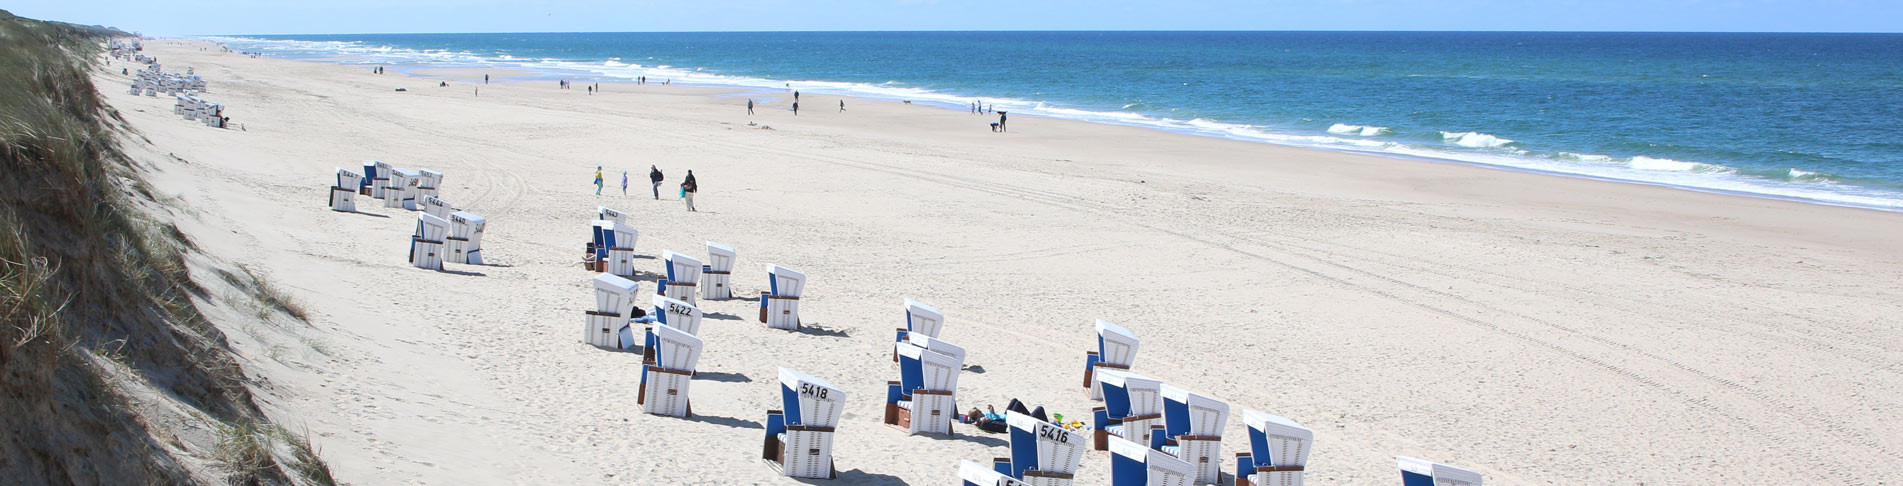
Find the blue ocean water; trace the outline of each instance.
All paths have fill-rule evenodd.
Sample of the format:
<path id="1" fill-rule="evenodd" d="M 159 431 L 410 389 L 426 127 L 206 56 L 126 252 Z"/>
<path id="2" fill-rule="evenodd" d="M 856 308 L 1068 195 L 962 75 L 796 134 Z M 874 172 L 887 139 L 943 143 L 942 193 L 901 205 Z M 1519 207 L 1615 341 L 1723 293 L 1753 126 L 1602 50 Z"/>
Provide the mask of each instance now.
<path id="1" fill-rule="evenodd" d="M 1115 123 L 1244 140 L 1457 161 L 1491 166 L 1903 211 L 1903 34 L 1252 32 L 812 32 L 808 33 L 609 33 L 308 35 L 211 37 L 238 49 L 286 57 L 348 59 L 337 62 L 527 68 L 570 79 L 624 80 L 641 75 L 680 83 L 856 95 L 964 108 L 975 99 L 1018 114 Z"/>

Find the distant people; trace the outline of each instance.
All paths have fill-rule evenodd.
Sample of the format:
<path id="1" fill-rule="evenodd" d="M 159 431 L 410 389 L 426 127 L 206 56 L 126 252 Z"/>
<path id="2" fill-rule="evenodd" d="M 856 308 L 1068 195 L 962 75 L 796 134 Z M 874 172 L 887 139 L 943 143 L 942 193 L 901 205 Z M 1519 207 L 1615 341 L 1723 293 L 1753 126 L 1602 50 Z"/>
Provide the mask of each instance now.
<path id="1" fill-rule="evenodd" d="M 598 165 L 595 176 L 594 182 L 597 186 L 597 195 L 600 196 L 604 181 L 602 171 L 602 167 Z"/>
<path id="2" fill-rule="evenodd" d="M 748 115 L 754 115 L 754 101 L 748 98 L 746 107 Z"/>
<path id="3" fill-rule="evenodd" d="M 477 88 L 475 88 L 474 95 L 475 97 L 479 97 L 479 87 Z"/>
<path id="4" fill-rule="evenodd" d="M 839 103 L 839 110 L 840 112 L 844 112 L 846 111 L 845 104 L 843 100 L 842 99 Z"/>
<path id="5" fill-rule="evenodd" d="M 655 200 L 659 199 L 658 194 L 658 190 L 664 179 L 663 173 L 656 166 L 651 165 L 650 179 L 652 183 L 653 191 L 653 196 Z"/>
<path id="6" fill-rule="evenodd" d="M 587 92 L 587 94 L 592 95 L 594 89 L 592 85 L 588 86 L 584 86 Z"/>
<path id="7" fill-rule="evenodd" d="M 800 97 L 800 93 L 797 91 L 794 92 L 795 101 L 796 103 L 798 102 Z"/>
<path id="8" fill-rule="evenodd" d="M 490 75 L 486 74 L 484 76 L 484 85 L 489 84 L 490 80 Z"/>
<path id="9" fill-rule="evenodd" d="M 687 207 L 690 212 L 697 212 L 694 205 L 694 198 L 698 188 L 696 178 L 690 169 L 686 175 L 682 183 L 683 198 Z"/>
<path id="10" fill-rule="evenodd" d="M 1008 128 L 1006 124 L 1006 112 L 998 112 L 999 116 L 1000 115 L 998 123 L 998 130 L 1001 132 L 1008 132 Z"/>
<path id="11" fill-rule="evenodd" d="M 797 101 L 792 104 L 792 112 L 796 117 L 799 110 L 799 104 Z"/>
<path id="12" fill-rule="evenodd" d="M 626 196 L 629 183 L 628 174 L 625 170 L 621 172 L 621 190 L 623 191 L 623 195 Z"/>
<path id="13" fill-rule="evenodd" d="M 447 85 L 446 81 L 439 81 L 439 87 L 446 87 Z"/>

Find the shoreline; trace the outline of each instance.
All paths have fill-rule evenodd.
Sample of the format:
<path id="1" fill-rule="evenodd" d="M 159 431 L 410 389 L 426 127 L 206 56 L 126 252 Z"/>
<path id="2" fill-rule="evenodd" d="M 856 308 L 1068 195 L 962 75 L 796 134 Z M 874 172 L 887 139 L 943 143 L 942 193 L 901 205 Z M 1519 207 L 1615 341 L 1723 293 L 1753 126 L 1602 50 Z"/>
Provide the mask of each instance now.
<path id="1" fill-rule="evenodd" d="M 1903 339 L 1894 332 L 1902 214 L 1190 136 L 1136 127 L 1040 118 L 989 134 L 975 114 L 847 97 L 847 113 L 833 111 L 834 95 L 806 94 L 818 108 L 792 117 L 781 98 L 746 116 L 742 100 L 712 88 L 607 84 L 598 96 L 540 81 L 497 83 L 480 90 L 332 64 L 223 54 L 155 40 L 168 71 L 194 66 L 243 131 L 213 129 L 172 116 L 169 99 L 126 95 L 118 69 L 94 73 L 104 97 L 156 146 L 155 191 L 198 209 L 180 228 L 205 250 L 268 273 L 308 305 L 313 346 L 227 331 L 243 349 L 287 349 L 245 364 L 271 383 L 260 402 L 290 423 L 303 422 L 342 480 L 399 476 L 426 483 L 740 483 L 784 481 L 758 460 L 763 411 L 778 407 L 773 370 L 782 365 L 824 377 L 849 394 L 835 454 L 842 482 L 945 483 L 958 461 L 1004 456 L 1000 437 L 961 427 L 950 440 L 906 436 L 878 423 L 901 299 L 929 302 L 947 313 L 944 338 L 970 351 L 957 391 L 960 409 L 1018 399 L 1067 416 L 1089 416 L 1077 383 L 1095 317 L 1121 324 L 1143 339 L 1136 371 L 1229 403 L 1224 449 L 1245 449 L 1241 410 L 1260 410 L 1295 419 L 1317 432 L 1309 479 L 1347 484 L 1392 484 L 1395 454 L 1469 467 L 1505 484 L 1788 482 L 1846 484 L 1898 474 L 1903 438 L 1883 433 L 1903 401 Z M 574 265 L 595 206 L 620 208 L 641 231 L 637 254 L 698 253 L 707 240 L 737 247 L 736 294 L 760 291 L 765 263 L 786 265 L 811 275 L 801 314 L 817 332 L 792 333 L 760 327 L 754 300 L 704 301 L 706 349 L 693 390 L 694 421 L 643 415 L 633 403 L 639 360 L 577 342 L 591 275 Z M 491 265 L 420 271 L 403 262 L 415 214 L 356 199 L 362 214 L 332 212 L 322 204 L 333 168 L 367 159 L 445 172 L 443 199 L 489 219 L 483 250 Z M 650 163 L 666 171 L 670 185 L 692 168 L 703 186 L 693 214 L 672 197 L 653 201 L 639 181 Z M 629 193 L 592 194 L 594 165 L 635 178 Z M 1794 427 L 1815 432 L 1798 451 L 1736 445 L 1775 442 Z M 1107 483 L 1106 456 L 1088 453 L 1078 484 Z M 658 260 L 638 260 L 645 278 L 659 270 Z"/>
<path id="2" fill-rule="evenodd" d="M 1195 127 L 1193 121 L 1158 119 L 1148 115 L 1059 108 L 1054 109 L 1092 115 L 1060 116 L 1047 113 L 1011 111 L 1018 116 L 1144 128 L 1168 133 L 1324 151 L 1358 154 L 1404 160 L 1437 162 L 1517 172 L 1664 187 L 1697 192 L 1903 213 L 1903 195 L 1838 194 L 1818 189 L 1807 189 L 1797 183 L 1737 175 L 1741 168 L 1697 162 L 1663 161 L 1688 165 L 1720 168 L 1700 176 L 1687 176 L 1700 171 L 1664 171 L 1653 180 L 1615 169 L 1585 165 L 1542 167 L 1543 162 L 1557 157 L 1478 153 L 1441 153 L 1433 146 L 1327 133 L 1313 134 L 1274 131 L 1253 125 L 1213 122 L 1222 127 Z M 475 58 L 476 61 L 447 63 L 448 69 L 471 70 L 528 71 L 537 80 L 561 79 L 567 76 L 593 81 L 633 84 L 626 76 L 603 73 L 600 67 L 577 61 L 560 61 L 571 65 L 543 65 L 551 61 Z M 816 94 L 872 101 L 907 102 L 906 96 L 840 89 L 861 84 L 852 82 L 779 80 L 714 74 L 712 78 L 731 78 L 732 83 L 743 81 L 809 85 L 799 89 Z M 678 85 L 721 89 L 793 91 L 786 88 L 690 80 Z M 964 112 L 958 105 L 937 99 L 911 99 L 917 104 Z M 185 39 L 218 43 L 228 39 L 273 42 L 269 40 L 231 36 L 198 36 Z M 316 62 L 342 63 L 320 57 L 284 56 L 279 59 Z M 392 63 L 400 69 L 428 69 L 431 63 Z M 927 98 L 974 98 L 926 91 Z M 1260 132 L 1256 136 L 1243 136 L 1231 132 L 1239 127 Z M 1000 99 L 1005 101 L 1043 106 L 1043 101 Z M 1353 146 L 1371 142 L 1394 150 Z M 1684 183 L 1665 180 L 1677 177 L 1693 177 Z M 1301 141 L 1316 138 L 1332 139 L 1336 142 Z M 644 69 L 682 69 L 665 66 L 651 66 Z M 1118 119 L 1123 115 L 1135 116 L 1137 120 Z M 697 69 L 683 74 L 701 75 Z M 1869 190 L 1887 190 L 1870 186 Z"/>

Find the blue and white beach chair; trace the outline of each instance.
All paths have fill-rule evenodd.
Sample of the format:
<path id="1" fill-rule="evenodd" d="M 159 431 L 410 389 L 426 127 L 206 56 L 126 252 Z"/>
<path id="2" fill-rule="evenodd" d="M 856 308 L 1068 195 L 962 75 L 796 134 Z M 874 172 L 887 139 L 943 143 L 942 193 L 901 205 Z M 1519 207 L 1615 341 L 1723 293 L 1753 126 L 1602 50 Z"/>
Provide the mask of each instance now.
<path id="1" fill-rule="evenodd" d="M 692 304 L 697 304 L 697 287 L 703 267 L 702 263 L 697 259 L 687 255 L 670 251 L 664 249 L 662 257 L 665 268 L 665 276 L 658 284 L 657 293 Z"/>
<path id="2" fill-rule="evenodd" d="M 653 307 L 649 315 L 653 317 L 655 325 L 666 325 L 691 335 L 699 335 L 703 314 L 697 307 L 682 301 L 655 294 L 652 298 Z M 655 337 L 651 325 L 642 340 L 644 360 L 654 360 Z M 634 327 L 631 323 L 624 331 L 624 340 L 630 341 L 634 339 Z"/>
<path id="3" fill-rule="evenodd" d="M 961 486 L 1025 486 L 1024 482 L 1018 480 L 1004 473 L 968 460 L 960 461 L 958 473 Z"/>
<path id="4" fill-rule="evenodd" d="M 778 374 L 784 410 L 768 410 L 762 458 L 786 476 L 804 478 L 836 478 L 837 474 L 832 464 L 833 439 L 845 402 L 845 392 L 818 378 L 781 367 Z"/>
<path id="5" fill-rule="evenodd" d="M 939 348 L 956 351 L 942 353 L 914 343 L 899 343 L 898 348 L 901 381 L 888 381 L 884 423 L 906 431 L 910 434 L 932 433 L 951 435 L 954 416 L 958 413 L 956 402 L 957 383 L 963 364 L 964 350 L 948 343 L 939 342 Z M 920 335 L 918 339 L 932 339 Z"/>
<path id="6" fill-rule="evenodd" d="M 1403 486 L 1482 486 L 1482 475 L 1474 471 L 1404 456 L 1396 456 L 1397 461 L 1402 474 Z"/>
<path id="7" fill-rule="evenodd" d="M 372 160 L 366 160 L 363 168 L 365 177 L 362 181 L 362 193 L 373 198 L 380 200 L 385 199 L 386 189 L 389 184 L 390 171 L 393 170 L 391 165 L 384 162 Z"/>
<path id="8" fill-rule="evenodd" d="M 418 210 L 417 201 L 418 194 L 417 187 L 421 177 L 420 173 L 410 169 L 398 168 L 392 170 L 388 181 L 389 185 L 385 190 L 385 207 L 406 209 L 412 211 Z"/>
<path id="9" fill-rule="evenodd" d="M 1194 482 L 1196 471 L 1191 464 L 1179 458 L 1144 445 L 1117 437 L 1111 437 L 1109 444 L 1111 455 L 1111 486 L 1190 486 Z"/>
<path id="10" fill-rule="evenodd" d="M 445 239 L 449 229 L 448 221 L 426 214 L 419 214 L 417 227 L 413 234 L 409 260 L 412 265 L 418 268 L 441 270 L 443 266 Z"/>
<path id="11" fill-rule="evenodd" d="M 703 345 L 702 340 L 692 334 L 664 324 L 658 324 L 649 329 L 649 345 L 646 349 L 653 351 L 650 358 L 644 360 L 642 379 L 637 400 L 638 405 L 647 413 L 680 417 L 692 417 L 689 399 L 689 389 Z"/>
<path id="12" fill-rule="evenodd" d="M 611 221 L 617 224 L 627 224 L 624 213 L 604 206 L 598 206 L 597 213 L 597 220 Z"/>
<path id="13" fill-rule="evenodd" d="M 344 168 L 337 168 L 335 185 L 331 188 L 329 201 L 332 211 L 349 212 L 355 212 L 354 198 L 360 190 L 363 177 L 355 172 Z"/>
<path id="14" fill-rule="evenodd" d="M 895 343 L 902 343 L 907 340 L 907 336 L 915 333 L 933 338 L 939 337 L 943 327 L 944 317 L 941 311 L 933 306 L 910 299 L 905 299 L 904 304 L 906 316 L 905 327 L 897 329 Z M 896 350 L 893 358 L 897 360 Z"/>
<path id="15" fill-rule="evenodd" d="M 451 204 L 433 195 L 424 194 L 419 197 L 419 204 L 423 212 L 447 220 L 450 213 L 455 211 Z"/>
<path id="16" fill-rule="evenodd" d="M 448 239 L 449 261 L 455 263 L 482 265 L 483 261 L 481 251 L 481 241 L 486 225 L 486 218 L 467 212 L 458 211 L 450 214 L 448 219 L 451 226 L 451 233 Z"/>
<path id="17" fill-rule="evenodd" d="M 1219 400 L 1166 384 L 1162 386 L 1164 424 L 1152 428 L 1151 444 L 1157 449 L 1188 462 L 1196 469 L 1195 482 L 1205 484 L 1218 484 L 1221 471 L 1220 454 L 1222 436 L 1229 413 L 1229 405 Z"/>
<path id="18" fill-rule="evenodd" d="M 444 176 L 441 172 L 428 169 L 422 169 L 418 171 L 419 176 L 417 187 L 417 195 L 419 199 L 423 196 L 439 196 L 438 188 L 439 188 Z"/>
<path id="19" fill-rule="evenodd" d="M 639 235 L 638 231 L 629 226 L 607 221 L 599 221 L 593 224 L 600 239 L 596 252 L 597 261 L 601 263 L 599 267 L 607 273 L 632 279 L 635 275 L 634 247 Z"/>
<path id="20" fill-rule="evenodd" d="M 1101 370 L 1129 370 L 1133 364 L 1138 348 L 1139 341 L 1130 330 L 1103 320 L 1097 320 L 1095 324 L 1098 350 L 1087 353 L 1086 372 L 1084 376 L 1083 387 L 1087 389 L 1088 397 L 1093 400 L 1099 400 L 1103 398 L 1101 386 L 1095 378 Z"/>
<path id="21" fill-rule="evenodd" d="M 1250 451 L 1237 454 L 1236 486 L 1301 486 L 1313 441 L 1313 432 L 1290 419 L 1253 410 L 1245 410 L 1243 418 L 1248 430 Z"/>
<path id="22" fill-rule="evenodd" d="M 627 325 L 634 304 L 633 297 L 636 290 L 636 282 L 610 274 L 600 274 L 592 279 L 595 292 L 595 310 L 587 311 L 584 329 L 584 342 L 597 347 L 615 350 L 620 350 L 632 347 L 635 343 L 631 336 L 624 339 L 621 331 Z"/>
<path id="23" fill-rule="evenodd" d="M 1161 382 L 1136 373 L 1113 369 L 1106 369 L 1098 372 L 1097 379 L 1102 384 L 1105 406 L 1093 408 L 1095 449 L 1107 450 L 1109 436 L 1115 436 L 1140 444 L 1149 444 L 1153 425 L 1163 425 Z"/>
<path id="24" fill-rule="evenodd" d="M 720 300 L 732 298 L 732 291 L 730 281 L 730 276 L 738 253 L 729 246 L 709 241 L 706 245 L 708 260 L 703 266 L 699 291 L 702 298 L 712 300 Z"/>
<path id="25" fill-rule="evenodd" d="M 1010 457 L 994 459 L 994 470 L 1017 479 L 1031 486 L 1070 486 L 1085 449 L 1089 447 L 1084 436 L 1066 429 L 1059 425 L 1041 420 L 1029 415 L 1007 410 L 1006 417 L 1009 428 Z"/>
<path id="26" fill-rule="evenodd" d="M 806 280 L 806 275 L 792 269 L 772 264 L 767 265 L 769 281 L 769 291 L 763 292 L 760 298 L 761 322 L 770 328 L 790 330 L 798 330 L 800 326 L 799 311 L 799 303 Z"/>

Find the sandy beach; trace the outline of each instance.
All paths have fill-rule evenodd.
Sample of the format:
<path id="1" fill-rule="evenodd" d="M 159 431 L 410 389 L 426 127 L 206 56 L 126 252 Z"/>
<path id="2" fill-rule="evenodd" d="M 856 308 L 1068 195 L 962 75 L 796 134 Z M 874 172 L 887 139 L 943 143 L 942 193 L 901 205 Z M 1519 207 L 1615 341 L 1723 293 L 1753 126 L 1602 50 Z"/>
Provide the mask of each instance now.
<path id="1" fill-rule="evenodd" d="M 1005 437 L 961 426 L 953 439 L 912 436 L 880 424 L 885 382 L 899 377 L 888 358 L 905 297 L 934 304 L 948 314 L 944 338 L 971 351 L 959 388 L 960 409 L 1019 400 L 1082 418 L 1095 406 L 1078 388 L 1095 318 L 1120 323 L 1143 339 L 1134 370 L 1230 403 L 1224 470 L 1247 444 L 1240 412 L 1255 409 L 1295 419 L 1316 432 L 1309 484 L 1394 484 L 1396 454 L 1477 469 L 1490 484 L 1889 484 L 1903 469 L 1903 241 L 1903 214 L 1198 137 L 1139 128 L 1012 116 L 1008 134 L 986 129 L 995 118 L 912 104 L 805 95 L 794 117 L 789 94 L 605 82 L 595 95 L 543 81 L 475 85 L 332 64 L 249 57 L 179 40 L 144 44 L 171 71 L 193 67 L 211 83 L 206 99 L 226 104 L 233 128 L 219 131 L 171 114 L 172 98 L 126 95 L 117 63 L 94 79 L 111 105 L 169 161 L 158 163 L 150 181 L 196 210 L 179 224 L 199 247 L 268 274 L 310 308 L 312 326 L 297 339 L 229 328 L 261 404 L 280 422 L 307 429 L 341 480 L 353 484 L 791 484 L 758 459 L 766 410 L 779 408 L 775 368 L 788 366 L 829 380 L 850 394 L 835 446 L 839 484 L 954 484 L 957 462 L 1006 456 Z M 809 274 L 800 333 L 763 328 L 753 300 L 703 301 L 705 342 L 691 420 L 645 415 L 634 405 L 640 357 L 594 349 L 576 339 L 593 292 L 579 261 L 596 205 L 619 208 L 640 231 L 640 302 L 648 302 L 663 249 L 703 256 L 706 240 L 737 248 L 736 295 L 758 295 L 770 262 Z M 359 198 L 360 214 L 331 212 L 324 202 L 336 167 L 360 168 L 365 158 L 446 173 L 441 198 L 487 218 L 486 266 L 450 265 L 445 273 L 411 268 L 404 259 L 416 215 Z M 1076 484 L 1107 484 L 1108 455 L 1088 452 Z M 673 195 L 690 168 L 702 186 L 692 214 Z M 649 164 L 667 173 L 659 201 L 645 184 Z M 480 71 L 431 71 L 440 78 L 479 79 Z M 604 166 L 610 187 L 595 195 L 594 166 Z"/>

